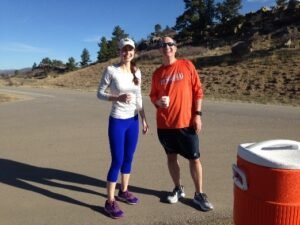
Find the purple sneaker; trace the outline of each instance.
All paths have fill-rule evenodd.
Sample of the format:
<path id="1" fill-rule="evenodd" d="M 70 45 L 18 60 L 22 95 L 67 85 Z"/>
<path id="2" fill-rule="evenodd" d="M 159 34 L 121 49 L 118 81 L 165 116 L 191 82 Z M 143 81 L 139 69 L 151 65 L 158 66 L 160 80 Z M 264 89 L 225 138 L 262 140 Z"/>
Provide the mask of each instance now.
<path id="1" fill-rule="evenodd" d="M 131 205 L 137 204 L 139 200 L 138 199 L 138 198 L 134 196 L 131 192 L 127 191 L 123 192 L 120 190 L 119 189 L 118 196 L 116 198 L 121 201 L 125 202 L 129 204 L 133 204 Z"/>
<path id="2" fill-rule="evenodd" d="M 124 215 L 123 211 L 120 209 L 116 201 L 114 201 L 110 203 L 106 200 L 104 210 L 108 213 L 111 218 L 115 219 L 122 218 Z"/>

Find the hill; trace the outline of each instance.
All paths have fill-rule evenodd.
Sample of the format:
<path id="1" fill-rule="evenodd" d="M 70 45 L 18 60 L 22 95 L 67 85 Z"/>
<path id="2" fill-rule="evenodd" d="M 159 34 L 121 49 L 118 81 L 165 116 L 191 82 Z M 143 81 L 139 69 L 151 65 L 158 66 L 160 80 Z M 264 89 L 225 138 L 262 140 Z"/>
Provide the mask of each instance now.
<path id="1" fill-rule="evenodd" d="M 11 70 L 13 69 L 9 70 L 0 70 L 0 77 L 3 76 L 12 76 L 16 73 L 23 74 L 28 72 L 31 71 L 31 68 L 23 68 L 19 70 Z"/>
<path id="2" fill-rule="evenodd" d="M 178 48 L 178 57 L 188 58 L 194 62 L 202 80 L 205 92 L 207 98 L 237 100 L 241 101 L 291 105 L 300 106 L 300 6 L 292 12 L 284 10 L 274 12 L 270 11 L 261 10 L 250 15 L 246 15 L 247 20 L 240 26 L 238 31 L 231 36 L 221 37 L 209 37 L 207 42 L 201 46 L 189 46 L 183 45 Z M 5 79 L 0 79 L 0 84 L 5 85 L 27 85 L 45 87 L 56 87 L 78 89 L 93 91 L 97 89 L 100 77 L 107 65 L 118 62 L 118 59 L 113 59 L 105 63 L 96 63 L 85 68 L 63 74 L 51 73 L 44 79 L 34 79 L 30 73 L 25 76 L 9 77 Z M 136 60 L 143 74 L 143 80 L 142 89 L 145 94 L 149 93 L 152 72 L 160 65 L 161 59 L 157 48 L 149 51 L 138 52 Z M 247 52 L 234 50 L 233 45 L 238 41 L 248 45 Z"/>
<path id="3" fill-rule="evenodd" d="M 232 56 L 228 47 L 211 50 L 202 49 L 198 47 L 184 47 L 179 51 L 183 56 L 194 51 L 196 55 L 189 55 L 187 58 L 191 59 L 195 64 L 197 68 L 205 90 L 206 97 L 217 99 L 227 99 L 251 102 L 282 104 L 286 104 L 300 106 L 300 53 L 299 49 L 280 49 L 271 51 L 265 50 L 261 50 L 253 51 L 251 55 L 243 58 L 236 58 Z M 7 85 L 26 85 L 44 87 L 56 87 L 96 91 L 100 77 L 106 66 L 117 61 L 116 59 L 106 63 L 100 63 L 72 72 L 67 73 L 63 75 L 49 75 L 47 78 L 40 80 L 21 78 L 11 78 L 1 81 Z M 160 58 L 158 51 L 154 50 L 150 52 L 144 53 L 141 57 L 147 57 L 147 60 L 139 60 L 138 64 L 143 74 L 143 80 L 142 89 L 145 94 L 149 93 L 152 72 L 159 66 L 158 62 Z"/>

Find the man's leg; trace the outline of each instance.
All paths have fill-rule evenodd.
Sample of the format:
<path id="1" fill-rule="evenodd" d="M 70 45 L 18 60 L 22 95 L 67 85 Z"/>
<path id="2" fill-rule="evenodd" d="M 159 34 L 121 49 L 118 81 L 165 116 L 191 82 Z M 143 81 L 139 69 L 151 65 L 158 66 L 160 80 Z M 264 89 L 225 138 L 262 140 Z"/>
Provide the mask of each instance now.
<path id="1" fill-rule="evenodd" d="M 189 160 L 190 171 L 195 187 L 195 191 L 198 193 L 202 193 L 202 166 L 199 158 L 197 159 L 193 159 Z"/>
<path id="2" fill-rule="evenodd" d="M 167 154 L 167 161 L 169 172 L 173 181 L 173 182 L 176 187 L 179 187 L 181 185 L 180 180 L 180 168 L 179 163 L 177 158 L 177 154 Z"/>
<path id="3" fill-rule="evenodd" d="M 180 168 L 179 163 L 177 158 L 177 154 L 167 154 L 168 164 L 169 172 L 175 186 L 172 192 L 168 195 L 167 200 L 170 203 L 174 203 L 178 202 L 179 199 L 185 197 L 184 188 L 181 184 L 180 177 Z"/>
<path id="4" fill-rule="evenodd" d="M 196 204 L 200 207 L 202 211 L 209 211 L 213 209 L 213 206 L 208 200 L 207 194 L 203 193 L 202 186 L 202 166 L 199 158 L 194 160 L 189 160 L 190 164 L 190 170 L 192 178 L 194 182 L 195 188 L 195 195 L 193 201 Z"/>

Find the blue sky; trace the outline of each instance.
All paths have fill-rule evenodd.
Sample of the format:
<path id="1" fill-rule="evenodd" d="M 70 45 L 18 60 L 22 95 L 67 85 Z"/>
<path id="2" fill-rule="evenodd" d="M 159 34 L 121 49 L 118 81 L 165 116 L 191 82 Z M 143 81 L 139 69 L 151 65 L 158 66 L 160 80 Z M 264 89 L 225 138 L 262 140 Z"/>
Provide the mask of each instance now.
<path id="1" fill-rule="evenodd" d="M 120 26 L 124 31 L 137 41 L 147 37 L 153 31 L 156 24 L 160 24 L 164 28 L 167 26 L 171 27 L 175 25 L 177 17 L 183 13 L 185 8 L 183 0 L 104 0 L 0 0 L 0 69 L 19 69 L 32 66 L 34 62 L 39 63 L 43 58 L 48 57 L 52 59 L 62 60 L 65 64 L 69 57 L 74 57 L 77 62 L 81 60 L 80 56 L 84 47 L 89 51 L 91 60 L 95 61 L 99 50 L 98 43 L 104 35 L 107 39 L 111 39 L 113 30 L 116 26 Z M 274 0 L 243 0 L 242 14 L 251 11 L 255 11 L 264 6 L 271 6 L 275 5 Z"/>

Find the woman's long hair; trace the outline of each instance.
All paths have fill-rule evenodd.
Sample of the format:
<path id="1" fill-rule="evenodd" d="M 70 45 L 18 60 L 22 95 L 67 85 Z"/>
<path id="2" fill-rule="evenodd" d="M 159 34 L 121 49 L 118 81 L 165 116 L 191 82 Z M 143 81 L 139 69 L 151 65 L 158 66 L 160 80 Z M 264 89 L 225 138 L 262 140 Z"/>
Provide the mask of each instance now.
<path id="1" fill-rule="evenodd" d="M 136 63 L 133 61 L 131 61 L 130 64 L 131 73 L 133 74 L 133 81 L 135 85 L 138 85 L 139 83 L 139 79 L 137 78 L 135 72 L 136 74 L 137 68 Z"/>

